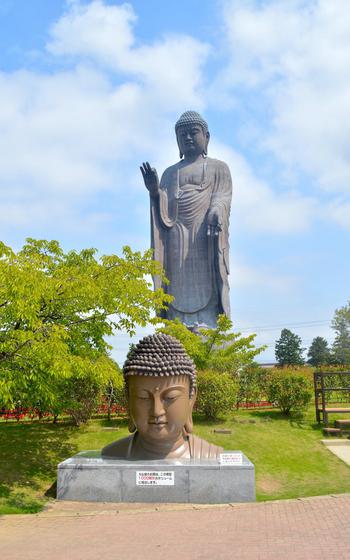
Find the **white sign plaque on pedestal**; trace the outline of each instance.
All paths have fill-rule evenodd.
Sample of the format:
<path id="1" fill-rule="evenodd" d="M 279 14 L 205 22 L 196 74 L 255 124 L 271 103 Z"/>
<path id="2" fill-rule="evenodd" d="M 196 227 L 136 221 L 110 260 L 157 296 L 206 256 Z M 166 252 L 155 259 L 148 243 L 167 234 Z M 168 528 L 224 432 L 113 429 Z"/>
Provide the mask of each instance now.
<path id="1" fill-rule="evenodd" d="M 175 482 L 175 475 L 174 471 L 136 471 L 136 486 L 174 486 Z"/>
<path id="2" fill-rule="evenodd" d="M 219 457 L 219 463 L 222 465 L 242 465 L 243 463 L 243 456 L 241 452 L 228 452 L 226 453 L 221 453 Z"/>

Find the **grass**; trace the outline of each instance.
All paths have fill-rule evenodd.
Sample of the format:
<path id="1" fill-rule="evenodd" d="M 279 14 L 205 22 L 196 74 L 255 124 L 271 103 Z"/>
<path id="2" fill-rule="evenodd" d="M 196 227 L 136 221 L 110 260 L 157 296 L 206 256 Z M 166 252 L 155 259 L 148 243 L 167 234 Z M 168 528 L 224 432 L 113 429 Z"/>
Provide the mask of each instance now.
<path id="1" fill-rule="evenodd" d="M 321 428 L 314 420 L 314 412 L 311 408 L 304 417 L 285 418 L 278 411 L 240 411 L 225 420 L 209 421 L 196 417 L 195 422 L 195 434 L 231 450 L 242 450 L 255 465 L 256 473 L 257 500 L 268 500 L 347 492 L 350 487 L 350 467 L 328 451 L 320 441 L 323 437 Z M 99 419 L 90 421 L 87 425 L 78 428 L 64 423 L 52 424 L 35 422 L 13 423 L 0 423 L 0 514 L 17 513 L 34 513 L 41 510 L 47 501 L 55 496 L 56 469 L 59 462 L 83 450 L 100 449 L 109 442 L 127 435 L 126 419 L 108 421 Z M 230 428 L 233 434 L 214 434 L 214 428 Z"/>
<path id="2" fill-rule="evenodd" d="M 232 429 L 232 435 L 223 435 L 215 438 L 216 443 L 228 449 L 241 449 L 255 465 L 257 500 L 284 499 L 326 494 L 348 492 L 350 488 L 350 467 L 328 451 L 320 441 L 323 437 L 322 430 L 317 423 L 313 422 L 313 410 L 303 418 L 297 417 L 288 419 L 276 411 L 259 411 L 236 415 L 229 421 L 214 424 L 217 429 L 223 427 Z M 196 433 L 202 437 L 209 436 L 207 428 L 204 423 L 196 426 Z"/>

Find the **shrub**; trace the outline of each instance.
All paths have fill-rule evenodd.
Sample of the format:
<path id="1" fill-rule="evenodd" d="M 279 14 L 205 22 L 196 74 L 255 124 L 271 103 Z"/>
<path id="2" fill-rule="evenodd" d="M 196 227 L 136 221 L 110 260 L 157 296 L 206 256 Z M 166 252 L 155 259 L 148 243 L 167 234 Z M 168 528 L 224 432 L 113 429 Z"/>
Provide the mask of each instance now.
<path id="1" fill-rule="evenodd" d="M 300 376 L 311 382 L 313 381 L 313 373 L 315 368 L 309 365 L 304 365 L 294 366 L 290 365 L 288 366 L 277 366 L 269 370 L 272 375 L 282 375 L 283 377 L 290 376 Z"/>
<path id="2" fill-rule="evenodd" d="M 210 370 L 198 372 L 197 382 L 198 390 L 197 404 L 196 409 L 205 415 L 209 419 L 214 419 L 226 414 L 228 412 L 232 410 L 236 402 L 237 394 L 237 383 L 228 373 L 220 373 Z"/>
<path id="3" fill-rule="evenodd" d="M 269 376 L 269 371 L 258 366 L 252 366 L 242 370 L 237 377 L 238 383 L 237 406 L 241 403 L 256 403 L 266 399 Z"/>
<path id="4" fill-rule="evenodd" d="M 106 385 L 114 384 L 118 388 L 122 383 L 122 376 L 118 366 L 112 359 L 106 356 L 99 356 L 94 363 L 84 360 L 77 360 L 76 365 L 76 369 L 73 375 L 64 380 L 60 387 L 60 399 L 62 410 L 69 413 L 76 425 L 86 423 L 97 409 L 99 404 L 106 389 Z"/>
<path id="5" fill-rule="evenodd" d="M 270 380 L 268 387 L 268 400 L 272 403 L 276 404 L 285 415 L 289 415 L 291 411 L 302 410 L 307 406 L 311 399 L 311 387 L 309 381 L 302 376 L 292 375 L 285 376 L 280 374 L 275 374 Z"/>

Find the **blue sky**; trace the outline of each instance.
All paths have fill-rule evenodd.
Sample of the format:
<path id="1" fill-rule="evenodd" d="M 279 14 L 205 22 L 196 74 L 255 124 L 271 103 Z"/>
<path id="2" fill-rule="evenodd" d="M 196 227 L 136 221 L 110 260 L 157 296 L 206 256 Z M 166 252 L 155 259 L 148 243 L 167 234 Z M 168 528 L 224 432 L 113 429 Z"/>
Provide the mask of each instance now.
<path id="1" fill-rule="evenodd" d="M 102 253 L 119 253 L 125 243 L 140 251 L 149 247 L 149 205 L 138 164 L 148 159 L 160 172 L 179 158 L 173 128 L 178 116 L 187 109 L 199 110 L 208 121 L 211 134 L 209 155 L 225 160 L 230 166 L 234 187 L 230 233 L 231 255 L 231 306 L 235 330 L 258 333 L 257 342 L 269 345 L 261 361 L 274 360 L 274 343 L 284 326 L 299 334 L 306 348 L 318 334 L 332 341 L 331 321 L 334 311 L 349 300 L 350 158 L 350 23 L 347 0 L 250 0 L 177 0 L 140 0 L 123 3 L 116 0 L 75 1 L 53 0 L 0 0 L 0 209 L 1 239 L 12 247 L 19 248 L 27 237 L 58 239 L 66 249 L 95 246 Z M 128 336 L 118 335 L 113 340 L 113 355 L 122 363 L 129 344 Z"/>

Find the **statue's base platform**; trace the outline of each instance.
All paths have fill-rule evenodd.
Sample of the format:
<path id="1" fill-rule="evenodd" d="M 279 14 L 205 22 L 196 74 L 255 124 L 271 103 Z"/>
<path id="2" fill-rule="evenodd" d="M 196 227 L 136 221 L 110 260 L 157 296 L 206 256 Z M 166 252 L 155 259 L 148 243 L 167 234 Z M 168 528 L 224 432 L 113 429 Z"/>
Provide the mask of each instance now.
<path id="1" fill-rule="evenodd" d="M 90 451 L 80 453 L 58 464 L 57 498 L 62 500 L 107 502 L 192 503 L 226 503 L 255 501 L 255 487 L 254 466 L 245 455 L 239 452 L 229 452 L 222 454 L 226 456 L 233 454 L 240 464 L 227 464 L 231 457 L 225 457 L 220 464 L 216 459 L 206 460 L 173 460 L 139 461 L 102 459 L 99 452 Z"/>

